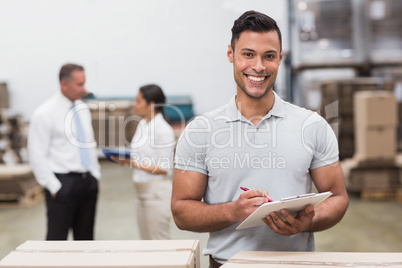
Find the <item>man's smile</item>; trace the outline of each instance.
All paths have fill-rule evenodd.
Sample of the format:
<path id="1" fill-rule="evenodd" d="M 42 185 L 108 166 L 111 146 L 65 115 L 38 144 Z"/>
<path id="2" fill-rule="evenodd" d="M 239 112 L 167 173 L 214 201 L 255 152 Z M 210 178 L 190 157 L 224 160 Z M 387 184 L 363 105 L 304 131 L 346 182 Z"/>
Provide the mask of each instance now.
<path id="1" fill-rule="evenodd" d="M 255 83 L 262 84 L 269 76 L 254 75 L 244 74 L 250 82 Z"/>

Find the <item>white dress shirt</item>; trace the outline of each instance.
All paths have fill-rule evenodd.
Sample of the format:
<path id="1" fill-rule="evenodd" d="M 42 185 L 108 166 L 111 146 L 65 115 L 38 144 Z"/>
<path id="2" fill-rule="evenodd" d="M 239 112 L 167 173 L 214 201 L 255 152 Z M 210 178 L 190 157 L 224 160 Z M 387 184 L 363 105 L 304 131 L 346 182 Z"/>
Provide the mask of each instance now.
<path id="1" fill-rule="evenodd" d="M 174 132 L 171 126 L 166 122 L 161 113 L 159 113 L 147 123 L 145 119 L 141 120 L 138 125 L 131 144 L 131 156 L 133 160 L 143 166 L 157 166 L 163 170 L 167 171 L 167 175 L 159 174 L 154 174 L 138 169 L 134 169 L 133 179 L 135 183 L 144 183 L 168 177 L 172 174 L 173 164 L 173 154 L 175 146 L 175 139 Z"/>
<path id="2" fill-rule="evenodd" d="M 75 123 L 73 116 L 77 116 L 71 110 L 73 103 L 60 92 L 40 106 L 34 113 L 30 122 L 28 141 L 28 146 L 30 162 L 35 176 L 40 185 L 46 188 L 53 194 L 57 193 L 61 187 L 61 183 L 56 177 L 54 173 L 85 172 L 90 172 L 95 178 L 100 179 L 100 166 L 98 160 L 96 149 L 96 144 L 93 131 L 89 106 L 80 100 L 74 102 L 78 114 L 83 128 L 86 141 L 78 141 Z M 86 146 L 90 152 L 90 166 L 89 171 L 85 169 L 81 162 L 79 146 Z"/>

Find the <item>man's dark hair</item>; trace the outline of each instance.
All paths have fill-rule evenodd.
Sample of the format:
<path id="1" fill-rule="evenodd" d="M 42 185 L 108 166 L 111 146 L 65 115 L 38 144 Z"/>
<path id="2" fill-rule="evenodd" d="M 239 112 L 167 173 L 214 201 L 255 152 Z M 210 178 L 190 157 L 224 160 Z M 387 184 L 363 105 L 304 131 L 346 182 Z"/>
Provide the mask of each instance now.
<path id="1" fill-rule="evenodd" d="M 251 10 L 244 13 L 235 21 L 233 26 L 231 30 L 232 31 L 231 46 L 234 51 L 235 47 L 235 43 L 239 38 L 242 32 L 247 31 L 251 31 L 261 33 L 273 31 L 277 32 L 280 43 L 280 48 L 282 51 L 282 41 L 281 32 L 275 20 L 268 16 L 262 13 L 255 11 Z"/>
<path id="2" fill-rule="evenodd" d="M 84 71 L 84 69 L 82 66 L 74 64 L 66 64 L 62 66 L 59 73 L 59 79 L 60 83 L 62 80 L 67 80 L 67 81 L 71 80 L 72 76 L 72 73 L 75 71 Z"/>

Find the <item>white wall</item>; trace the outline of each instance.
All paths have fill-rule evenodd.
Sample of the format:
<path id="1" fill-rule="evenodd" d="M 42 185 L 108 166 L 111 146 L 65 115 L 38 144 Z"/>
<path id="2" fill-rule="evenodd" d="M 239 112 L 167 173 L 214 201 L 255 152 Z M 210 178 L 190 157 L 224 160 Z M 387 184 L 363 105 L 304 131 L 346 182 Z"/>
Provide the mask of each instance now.
<path id="1" fill-rule="evenodd" d="M 276 19 L 283 33 L 284 50 L 288 49 L 287 28 L 287 1 L 281 0 L 149 0 L 0 0 L 0 80 L 8 83 L 11 101 L 11 111 L 22 113 L 27 120 L 35 108 L 59 89 L 58 74 L 61 65 L 67 62 L 82 64 L 86 68 L 88 90 L 99 96 L 134 96 L 141 85 L 149 83 L 157 83 L 162 87 L 167 95 L 176 95 L 187 94 L 192 96 L 197 115 L 213 109 L 226 103 L 235 92 L 232 68 L 226 57 L 227 46 L 230 42 L 232 22 L 245 11 L 252 9 L 265 13 Z M 277 91 L 284 91 L 284 71 L 283 67 L 277 81 Z"/>

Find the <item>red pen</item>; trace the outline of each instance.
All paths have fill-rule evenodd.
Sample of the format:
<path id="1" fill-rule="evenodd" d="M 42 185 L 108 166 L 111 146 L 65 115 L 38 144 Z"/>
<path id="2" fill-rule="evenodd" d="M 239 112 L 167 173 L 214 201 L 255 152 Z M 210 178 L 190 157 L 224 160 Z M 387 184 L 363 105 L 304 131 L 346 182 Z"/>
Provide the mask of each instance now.
<path id="1" fill-rule="evenodd" d="M 242 189 L 244 191 L 248 191 L 249 189 L 245 187 L 240 187 L 240 189 Z M 264 198 L 267 198 L 268 202 L 273 202 L 273 200 L 267 197 Z"/>

